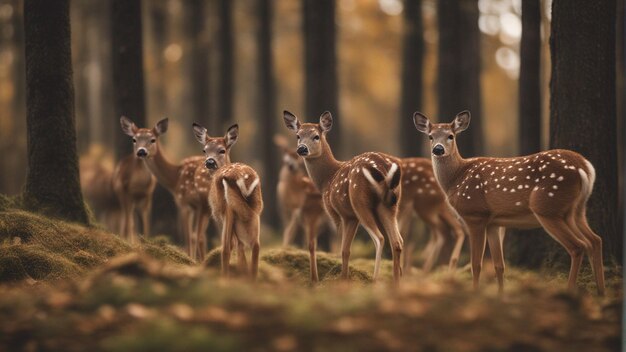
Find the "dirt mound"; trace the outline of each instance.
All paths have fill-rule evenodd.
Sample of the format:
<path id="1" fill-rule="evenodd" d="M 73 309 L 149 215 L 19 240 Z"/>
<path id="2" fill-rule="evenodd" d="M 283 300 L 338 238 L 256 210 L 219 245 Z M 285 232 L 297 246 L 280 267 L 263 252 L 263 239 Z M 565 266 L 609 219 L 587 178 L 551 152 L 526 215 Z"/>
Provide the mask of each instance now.
<path id="1" fill-rule="evenodd" d="M 74 278 L 104 263 L 113 257 L 128 253 L 134 250 L 132 246 L 115 235 L 94 227 L 86 227 L 41 216 L 25 211 L 6 209 L 0 213 L 0 282 L 13 282 L 26 279 L 45 280 L 53 280 L 63 278 Z M 136 249 L 143 249 L 145 253 L 169 263 L 190 265 L 194 262 L 175 247 L 167 243 L 156 241 L 147 241 Z M 4 204 L 8 207 L 12 205 L 10 200 L 3 196 L 0 200 L 0 210 Z"/>

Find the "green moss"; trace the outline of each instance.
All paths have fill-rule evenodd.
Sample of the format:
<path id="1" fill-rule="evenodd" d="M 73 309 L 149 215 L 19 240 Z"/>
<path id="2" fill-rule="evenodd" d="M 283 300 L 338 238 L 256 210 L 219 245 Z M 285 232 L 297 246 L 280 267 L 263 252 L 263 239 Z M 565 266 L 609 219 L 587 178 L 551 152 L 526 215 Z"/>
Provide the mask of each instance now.
<path id="1" fill-rule="evenodd" d="M 13 282 L 31 278 L 37 280 L 52 280 L 70 277 L 75 277 L 84 272 L 83 267 L 61 256 L 51 253 L 41 246 L 38 245 L 28 246 L 17 244 L 15 245 L 4 245 L 0 247 L 0 282 Z"/>
<path id="2" fill-rule="evenodd" d="M 196 263 L 178 247 L 171 244 L 169 240 L 166 236 L 158 236 L 153 238 L 142 238 L 143 243 L 142 247 L 146 253 L 157 259 L 163 260 L 172 263 L 187 265 L 192 265 Z"/>

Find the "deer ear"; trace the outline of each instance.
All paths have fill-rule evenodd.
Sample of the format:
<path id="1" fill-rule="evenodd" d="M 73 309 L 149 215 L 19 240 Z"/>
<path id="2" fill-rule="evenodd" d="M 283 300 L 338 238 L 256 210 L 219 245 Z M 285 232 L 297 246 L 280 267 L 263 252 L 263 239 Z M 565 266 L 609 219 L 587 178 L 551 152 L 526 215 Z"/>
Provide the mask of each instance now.
<path id="1" fill-rule="evenodd" d="M 413 121 L 416 128 L 419 131 L 426 134 L 429 134 L 431 129 L 431 124 L 428 118 L 423 114 L 419 112 L 415 112 L 413 116 Z"/>
<path id="2" fill-rule="evenodd" d="M 169 119 L 168 118 L 164 118 L 158 122 L 157 123 L 154 128 L 154 131 L 157 136 L 159 136 L 167 132 L 169 123 Z"/>
<path id="3" fill-rule="evenodd" d="M 124 116 L 121 116 L 120 121 L 122 131 L 129 136 L 133 137 L 138 129 L 137 127 L 131 120 Z"/>
<path id="4" fill-rule="evenodd" d="M 225 138 L 226 146 L 228 148 L 232 147 L 236 142 L 238 138 L 239 131 L 238 126 L 238 124 L 234 124 L 228 128 L 227 132 L 224 138 Z"/>
<path id="5" fill-rule="evenodd" d="M 289 129 L 295 132 L 297 132 L 300 128 L 300 123 L 297 117 L 292 113 L 286 110 L 285 109 L 283 113 L 283 117 L 286 127 Z"/>
<path id="6" fill-rule="evenodd" d="M 194 134 L 198 142 L 203 145 L 205 144 L 207 135 L 207 129 L 198 124 L 194 122 L 192 125 Z"/>
<path id="7" fill-rule="evenodd" d="M 465 110 L 457 114 L 452 124 L 453 126 L 453 130 L 455 133 L 459 133 L 463 131 L 469 127 L 471 116 L 469 111 Z"/>
<path id="8" fill-rule="evenodd" d="M 321 114 L 319 123 L 322 130 L 325 133 L 331 130 L 333 123 L 333 119 L 331 114 L 329 111 L 325 111 L 325 112 Z"/>

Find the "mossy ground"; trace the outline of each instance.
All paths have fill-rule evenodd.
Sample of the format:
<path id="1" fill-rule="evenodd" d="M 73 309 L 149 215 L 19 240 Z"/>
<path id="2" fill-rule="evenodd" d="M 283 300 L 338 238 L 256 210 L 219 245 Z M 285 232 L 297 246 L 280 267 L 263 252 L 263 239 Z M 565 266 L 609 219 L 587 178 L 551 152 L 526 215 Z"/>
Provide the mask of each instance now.
<path id="1" fill-rule="evenodd" d="M 581 290 L 577 295 L 564 290 L 566 273 L 544 272 L 540 273 L 508 268 L 504 297 L 498 298 L 490 264 L 486 263 L 480 292 L 471 290 L 471 274 L 465 269 L 452 274 L 443 268 L 428 276 L 415 268 L 397 288 L 390 284 L 390 261 L 383 261 L 381 281 L 371 282 L 373 260 L 361 258 L 351 261 L 351 282 L 339 280 L 340 261 L 336 255 L 320 253 L 318 259 L 321 284 L 309 285 L 308 252 L 296 249 L 266 248 L 262 249 L 259 279 L 255 284 L 238 274 L 227 280 L 219 276 L 219 250 L 212 251 L 203 265 L 193 265 L 189 258 L 162 238 L 145 239 L 141 245 L 132 246 L 101 230 L 60 222 L 17 210 L 0 211 L 0 350 L 198 351 L 272 350 L 283 351 L 318 350 L 341 351 L 386 350 L 461 351 L 610 351 L 619 349 L 622 302 L 621 270 L 607 267 L 607 297 L 598 298 L 587 268 L 580 277 Z M 235 270 L 236 258 L 232 258 L 232 266 Z"/>

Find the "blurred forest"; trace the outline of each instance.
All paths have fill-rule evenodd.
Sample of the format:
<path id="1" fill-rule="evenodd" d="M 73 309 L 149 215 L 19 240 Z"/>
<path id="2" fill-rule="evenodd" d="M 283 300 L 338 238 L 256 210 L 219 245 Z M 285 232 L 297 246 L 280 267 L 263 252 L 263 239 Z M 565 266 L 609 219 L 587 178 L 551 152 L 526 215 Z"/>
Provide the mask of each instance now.
<path id="1" fill-rule="evenodd" d="M 174 160 L 202 153 L 189 128 L 194 121 L 209 126 L 210 135 L 222 135 L 230 124 L 239 122 L 241 135 L 231 159 L 251 164 L 263 177 L 266 202 L 273 204 L 280 156 L 272 143 L 273 133 L 286 133 L 280 120 L 280 111 L 288 109 L 314 120 L 323 110 L 330 110 L 339 118 L 330 137 L 337 158 L 344 159 L 362 152 L 376 150 L 402 156 L 428 156 L 425 141 L 413 128 L 410 115 L 416 110 L 449 121 L 458 110 L 470 109 L 475 117 L 464 155 L 512 156 L 550 147 L 550 54 L 549 45 L 552 1 L 508 0 L 449 1 L 353 0 L 321 1 L 263 0 L 259 1 L 197 0 L 121 1 L 80 0 L 70 2 L 71 43 L 78 153 L 111 168 L 116 157 L 130 151 L 131 142 L 120 132 L 118 118 L 124 113 L 141 125 L 151 126 L 164 117 L 170 117 L 169 130 L 163 141 L 166 154 Z M 22 191 L 27 168 L 26 111 L 23 0 L 0 0 L 0 183 L 0 193 L 14 195 Z M 619 130 L 616 148 L 623 160 L 623 19 L 617 21 L 617 111 Z M 114 66 L 125 57 L 115 54 L 115 33 L 128 42 L 143 43 L 134 57 L 141 58 L 139 68 L 114 74 Z M 145 96 L 145 108 L 124 110 L 120 96 L 135 89 Z M 165 214 L 173 209 L 167 193 L 157 191 L 154 214 Z M 531 61 L 524 62 L 521 57 L 523 22 L 530 34 Z M 274 228 L 278 223 L 275 207 L 268 206 L 263 217 Z M 122 9 L 136 2 L 140 21 L 132 21 L 131 13 Z M 157 233 L 173 232 L 172 224 L 155 224 Z M 520 84 L 526 84 L 530 97 L 519 90 Z M 621 227 L 622 220 L 616 220 L 614 231 Z M 529 10 L 525 19 L 521 16 L 524 6 Z M 623 175 L 616 179 L 621 188 Z M 521 80 L 520 69 L 527 70 Z"/>

